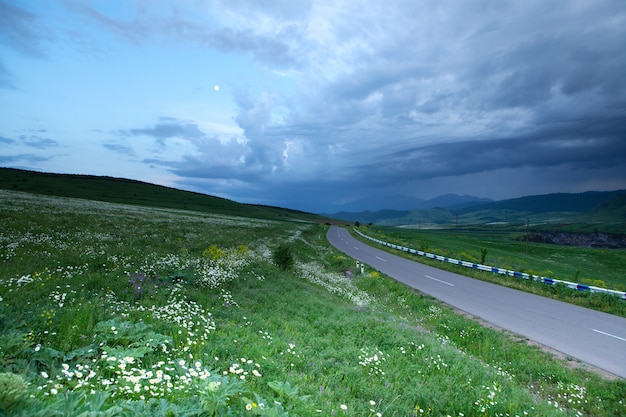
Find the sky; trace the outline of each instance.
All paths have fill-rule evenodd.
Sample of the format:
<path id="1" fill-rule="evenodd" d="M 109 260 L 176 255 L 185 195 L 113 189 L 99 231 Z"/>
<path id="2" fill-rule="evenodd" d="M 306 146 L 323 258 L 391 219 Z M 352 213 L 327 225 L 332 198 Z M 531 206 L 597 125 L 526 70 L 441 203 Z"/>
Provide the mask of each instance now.
<path id="1" fill-rule="evenodd" d="M 0 0 L 0 166 L 50 172 L 123 177 L 222 197 L 241 202 L 278 206 L 319 213 L 332 213 L 348 208 L 387 209 L 401 198 L 429 199 L 450 193 L 498 200 L 538 194 L 626 189 L 626 3 L 622 0 L 385 0 L 99 0 Z"/>

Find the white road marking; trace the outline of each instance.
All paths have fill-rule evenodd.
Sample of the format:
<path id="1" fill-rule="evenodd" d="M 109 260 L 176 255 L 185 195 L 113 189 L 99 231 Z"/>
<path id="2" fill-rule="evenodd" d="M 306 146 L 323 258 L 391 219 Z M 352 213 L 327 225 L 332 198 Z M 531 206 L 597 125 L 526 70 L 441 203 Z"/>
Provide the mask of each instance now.
<path id="1" fill-rule="evenodd" d="M 425 277 L 441 283 L 451 286 L 456 286 L 453 284 L 448 282 L 432 277 L 428 275 L 425 275 Z"/>
<path id="2" fill-rule="evenodd" d="M 358 247 L 354 246 L 352 247 L 355 249 L 360 250 Z"/>
<path id="3" fill-rule="evenodd" d="M 624 338 L 608 333 L 595 329 L 591 329 L 592 331 L 608 336 L 618 339 L 622 341 L 626 342 L 626 338 Z"/>
<path id="4" fill-rule="evenodd" d="M 387 262 L 387 260 L 382 258 L 378 256 L 376 256 L 376 258 L 382 261 Z"/>

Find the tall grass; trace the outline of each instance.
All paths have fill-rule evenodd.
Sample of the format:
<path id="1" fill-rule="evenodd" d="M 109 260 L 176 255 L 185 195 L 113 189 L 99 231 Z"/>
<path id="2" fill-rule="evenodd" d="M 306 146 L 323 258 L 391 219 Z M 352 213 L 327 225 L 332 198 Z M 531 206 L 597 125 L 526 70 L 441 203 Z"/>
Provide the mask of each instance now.
<path id="1" fill-rule="evenodd" d="M 0 388 L 0 413 L 21 416 L 95 415 L 104 416 L 220 416 L 224 415 L 315 416 L 319 415 L 382 416 L 445 415 L 457 416 L 572 415 L 624 415 L 626 386 L 623 380 L 609 380 L 582 369 L 573 369 L 550 355 L 458 315 L 446 307 L 372 271 L 356 272 L 352 262 L 327 245 L 324 226 L 259 220 L 35 196 L 14 192 L 0 192 Z M 294 263 L 284 270 L 272 260 L 276 249 L 288 243 Z"/>

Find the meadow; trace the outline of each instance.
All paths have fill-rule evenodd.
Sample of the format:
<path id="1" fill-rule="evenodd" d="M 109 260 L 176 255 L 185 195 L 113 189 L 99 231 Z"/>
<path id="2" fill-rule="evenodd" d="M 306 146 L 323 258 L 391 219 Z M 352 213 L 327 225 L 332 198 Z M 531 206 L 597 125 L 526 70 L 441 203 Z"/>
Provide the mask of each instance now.
<path id="1" fill-rule="evenodd" d="M 511 335 L 486 328 L 437 302 L 373 271 L 357 272 L 352 261 L 330 247 L 326 240 L 327 226 L 311 223 L 268 220 L 154 207 L 142 207 L 0 190 L 0 415 L 18 416 L 429 416 L 625 416 L 626 381 L 610 378 L 554 356 Z M 292 262 L 282 262 L 284 251 Z"/>
<path id="2" fill-rule="evenodd" d="M 527 251 L 523 233 L 504 229 L 481 230 L 445 229 L 421 230 L 379 226 L 359 226 L 360 231 L 367 235 L 387 242 L 452 258 L 545 277 L 601 287 L 626 292 L 626 249 L 617 249 L 589 248 L 529 242 Z M 381 246 L 384 250 L 447 270 L 573 303 L 586 307 L 626 317 L 626 302 L 612 295 L 597 294 L 569 289 L 563 285 L 552 286 L 508 276 L 475 270 L 400 252 L 396 250 Z"/>

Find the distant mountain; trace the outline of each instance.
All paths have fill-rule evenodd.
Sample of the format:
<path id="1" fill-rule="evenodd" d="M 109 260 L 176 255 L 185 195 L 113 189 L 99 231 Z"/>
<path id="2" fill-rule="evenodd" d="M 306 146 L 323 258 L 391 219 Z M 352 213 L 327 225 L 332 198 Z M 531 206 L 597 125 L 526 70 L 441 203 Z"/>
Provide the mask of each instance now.
<path id="1" fill-rule="evenodd" d="M 552 194 L 528 196 L 494 202 L 459 210 L 457 214 L 463 214 L 470 211 L 485 209 L 492 210 L 506 210 L 525 211 L 535 213 L 560 212 L 586 212 L 596 208 L 612 199 L 615 195 L 626 194 L 626 190 L 603 192 L 591 191 L 580 193 L 556 193 Z"/>
<path id="2" fill-rule="evenodd" d="M 374 197 L 370 197 L 361 199 L 344 204 L 335 206 L 335 212 L 347 212 L 351 213 L 356 212 L 364 212 L 366 211 L 375 212 L 383 210 L 410 210 L 423 207 L 425 200 L 419 198 L 402 195 L 377 195 Z"/>
<path id="3" fill-rule="evenodd" d="M 467 195 L 445 194 L 429 200 L 426 200 L 414 197 L 398 195 L 384 196 L 378 196 L 359 200 L 343 205 L 337 207 L 339 210 L 333 214 L 327 214 L 332 217 L 343 219 L 337 215 L 347 216 L 351 217 L 353 214 L 386 212 L 382 216 L 387 218 L 388 212 L 413 210 L 417 209 L 426 210 L 433 208 L 438 208 L 457 209 L 485 203 L 494 202 L 490 199 L 482 198 Z"/>
<path id="4" fill-rule="evenodd" d="M 488 202 L 469 196 L 446 195 L 424 202 L 424 207 L 409 211 L 405 210 L 383 210 L 374 212 L 334 213 L 332 217 L 352 222 L 371 223 L 390 226 L 407 225 L 450 225 L 457 224 L 461 225 L 501 223 L 509 224 L 524 223 L 529 219 L 538 224 L 549 222 L 585 222 L 601 221 L 605 223 L 626 223 L 626 189 L 617 191 L 599 192 L 592 191 L 576 194 L 561 193 L 531 196 L 505 200 Z"/>
<path id="5" fill-rule="evenodd" d="M 384 220 L 399 218 L 407 216 L 416 210 L 446 209 L 451 210 L 460 209 L 493 202 L 491 199 L 481 198 L 467 195 L 445 194 L 429 200 L 425 200 L 411 197 L 399 196 L 381 198 L 377 196 L 376 205 L 386 207 L 374 209 L 370 208 L 363 210 L 363 207 L 372 205 L 372 201 L 366 198 L 341 207 L 357 207 L 357 210 L 347 208 L 344 210 L 331 214 L 325 214 L 330 217 L 350 221 L 359 221 L 365 223 L 374 223 Z"/>
<path id="6" fill-rule="evenodd" d="M 587 216 L 592 220 L 597 222 L 614 223 L 626 223 L 626 191 L 617 193 L 609 200 L 600 204 L 588 213 Z"/>
<path id="7" fill-rule="evenodd" d="M 351 222 L 359 221 L 361 223 L 377 223 L 384 220 L 402 218 L 411 214 L 411 211 L 391 210 L 381 210 L 373 212 L 372 211 L 354 212 L 340 212 L 328 216 L 334 218 Z"/>
<path id="8" fill-rule="evenodd" d="M 494 202 L 494 200 L 466 195 L 449 194 L 445 194 L 424 202 L 421 206 L 414 207 L 414 209 L 422 209 L 441 208 L 453 210 L 456 209 L 467 208 L 476 206 L 480 204 L 485 204 Z"/>

